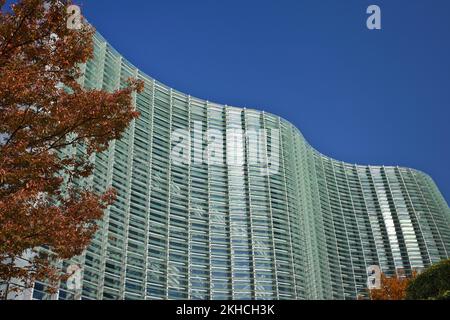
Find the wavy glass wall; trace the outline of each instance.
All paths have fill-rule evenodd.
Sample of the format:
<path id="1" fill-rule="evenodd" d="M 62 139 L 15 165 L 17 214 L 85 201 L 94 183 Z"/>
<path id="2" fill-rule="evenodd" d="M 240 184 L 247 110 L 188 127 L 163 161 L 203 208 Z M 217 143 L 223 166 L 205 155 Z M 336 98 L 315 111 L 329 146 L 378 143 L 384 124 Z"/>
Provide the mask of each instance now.
<path id="1" fill-rule="evenodd" d="M 95 172 L 89 183 L 99 192 L 112 185 L 118 192 L 118 200 L 107 211 L 93 242 L 82 256 L 74 260 L 82 265 L 82 289 L 75 293 L 62 284 L 59 299 L 353 299 L 366 294 L 367 266 L 379 265 L 386 274 L 408 274 L 450 256 L 450 210 L 432 180 L 426 174 L 407 168 L 351 165 L 328 158 L 313 149 L 294 126 L 277 116 L 259 111 L 219 105 L 177 92 L 147 76 L 124 59 L 98 34 L 95 40 L 95 58 L 84 65 L 85 75 L 82 81 L 86 88 L 118 89 L 131 76 L 145 80 L 145 91 L 133 98 L 141 115 L 129 128 L 120 140 L 113 143 L 108 151 L 94 156 Z M 174 165 L 170 159 L 174 144 L 171 134 L 178 129 L 187 130 L 192 138 L 213 131 L 223 145 L 213 151 L 208 148 L 208 141 L 189 144 L 188 165 Z M 266 137 L 262 148 L 255 150 L 248 135 L 230 143 L 229 134 L 235 130 L 250 131 L 262 130 L 279 132 L 279 139 Z M 229 164 L 228 160 L 237 144 L 241 164 Z M 198 160 L 199 154 L 210 158 L 212 152 L 218 161 L 212 165 Z M 272 173 L 269 164 L 274 153 L 278 155 L 276 172 Z M 256 152 L 263 158 L 265 165 L 250 161 Z"/>

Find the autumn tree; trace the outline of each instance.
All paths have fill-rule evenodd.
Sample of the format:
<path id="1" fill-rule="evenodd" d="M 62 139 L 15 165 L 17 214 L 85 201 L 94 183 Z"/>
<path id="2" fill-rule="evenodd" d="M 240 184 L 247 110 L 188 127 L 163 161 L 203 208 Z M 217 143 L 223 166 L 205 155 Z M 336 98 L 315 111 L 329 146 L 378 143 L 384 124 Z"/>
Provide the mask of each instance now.
<path id="1" fill-rule="evenodd" d="M 406 297 L 406 290 L 410 281 L 416 277 L 416 272 L 414 272 L 411 278 L 405 277 L 401 277 L 397 276 L 387 277 L 383 272 L 381 275 L 381 288 L 377 289 L 373 289 L 369 290 L 369 295 L 371 300 L 404 300 Z"/>
<path id="2" fill-rule="evenodd" d="M 16 277 L 29 286 L 33 281 L 46 279 L 55 283 L 63 277 L 64 273 L 56 268 L 54 262 L 80 255 L 89 243 L 97 228 L 96 221 L 102 218 L 103 210 L 114 201 L 114 191 L 108 190 L 101 195 L 78 181 L 92 174 L 93 167 L 89 157 L 94 153 L 106 150 L 110 141 L 119 138 L 132 120 L 138 116 L 132 102 L 132 93 L 142 90 L 142 82 L 130 79 L 127 85 L 112 93 L 99 90 L 87 90 L 78 83 L 81 75 L 80 65 L 92 58 L 94 29 L 85 22 L 79 30 L 67 28 L 67 8 L 71 1 L 61 0 L 20 0 L 6 9 L 5 0 L 0 0 L 0 283 Z M 16 261 L 27 252 L 31 252 L 27 266 L 18 267 Z M 68 148 L 75 148 L 83 152 L 65 152 Z"/>
<path id="3" fill-rule="evenodd" d="M 406 291 L 406 299 L 413 300 L 450 300 L 450 259 L 447 259 L 435 264 L 428 268 L 416 278 L 408 284 Z"/>

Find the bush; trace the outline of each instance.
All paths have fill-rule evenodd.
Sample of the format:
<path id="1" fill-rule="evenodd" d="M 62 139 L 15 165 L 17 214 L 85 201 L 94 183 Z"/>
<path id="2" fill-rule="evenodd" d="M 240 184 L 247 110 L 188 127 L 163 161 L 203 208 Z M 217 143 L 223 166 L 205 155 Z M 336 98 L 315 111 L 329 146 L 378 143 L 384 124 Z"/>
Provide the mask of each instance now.
<path id="1" fill-rule="evenodd" d="M 406 290 L 406 298 L 410 300 L 450 300 L 450 260 L 445 260 L 432 266 L 426 270 L 416 278 L 410 282 Z"/>

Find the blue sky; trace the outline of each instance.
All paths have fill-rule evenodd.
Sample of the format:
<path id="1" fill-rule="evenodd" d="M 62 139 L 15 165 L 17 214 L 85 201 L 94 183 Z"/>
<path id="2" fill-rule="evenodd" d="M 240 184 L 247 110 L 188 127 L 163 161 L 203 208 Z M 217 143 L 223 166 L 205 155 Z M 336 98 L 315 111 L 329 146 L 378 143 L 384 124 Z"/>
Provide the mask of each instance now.
<path id="1" fill-rule="evenodd" d="M 279 115 L 295 124 L 315 148 L 325 154 L 350 163 L 406 166 L 421 170 L 431 175 L 448 201 L 450 201 L 450 151 L 449 147 L 450 125 L 450 0 L 347 0 L 343 1 L 333 0 L 239 0 L 214 1 L 200 0 L 161 1 L 137 0 L 118 1 L 104 0 L 79 0 L 83 13 L 104 37 L 132 63 L 151 76 L 180 91 L 215 102 L 243 107 L 262 109 Z M 366 27 L 366 8 L 372 4 L 380 5 L 382 12 L 382 30 L 369 31 Z"/>

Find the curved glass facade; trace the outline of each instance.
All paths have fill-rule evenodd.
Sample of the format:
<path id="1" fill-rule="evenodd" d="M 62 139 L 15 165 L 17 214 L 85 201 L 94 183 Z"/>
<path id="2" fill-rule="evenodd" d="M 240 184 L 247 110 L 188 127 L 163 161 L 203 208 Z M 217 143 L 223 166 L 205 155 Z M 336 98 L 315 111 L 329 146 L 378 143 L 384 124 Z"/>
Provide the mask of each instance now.
<path id="1" fill-rule="evenodd" d="M 77 296 L 86 299 L 354 299 L 359 295 L 366 295 L 367 266 L 379 265 L 386 274 L 410 274 L 413 269 L 421 269 L 450 256 L 450 209 L 430 177 L 420 172 L 408 168 L 353 165 L 331 159 L 314 150 L 293 125 L 277 116 L 259 111 L 219 105 L 177 92 L 142 73 L 115 51 L 101 36 L 95 37 L 95 58 L 85 65 L 84 87 L 116 90 L 130 77 L 137 77 L 145 81 L 145 90 L 133 98 L 141 116 L 133 122 L 121 140 L 113 143 L 108 151 L 95 156 L 95 173 L 89 182 L 100 192 L 112 185 L 118 192 L 118 200 L 106 213 L 94 240 L 82 256 L 74 260 L 82 265 L 82 288 Z M 188 143 L 188 152 L 183 154 L 188 165 L 174 165 L 171 156 L 175 143 L 172 134 L 178 130 L 186 130 L 191 137 L 207 135 L 205 142 Z M 254 148 L 250 134 L 229 136 L 230 132 L 264 132 L 262 143 Z M 59 299 L 74 298 L 63 284 Z M 233 147 L 242 161 L 229 162 Z M 215 163 L 195 160 L 200 155 L 209 159 L 214 152 Z M 250 161 L 256 152 L 262 161 Z M 211 139 L 215 141 L 215 149 L 210 148 Z"/>

